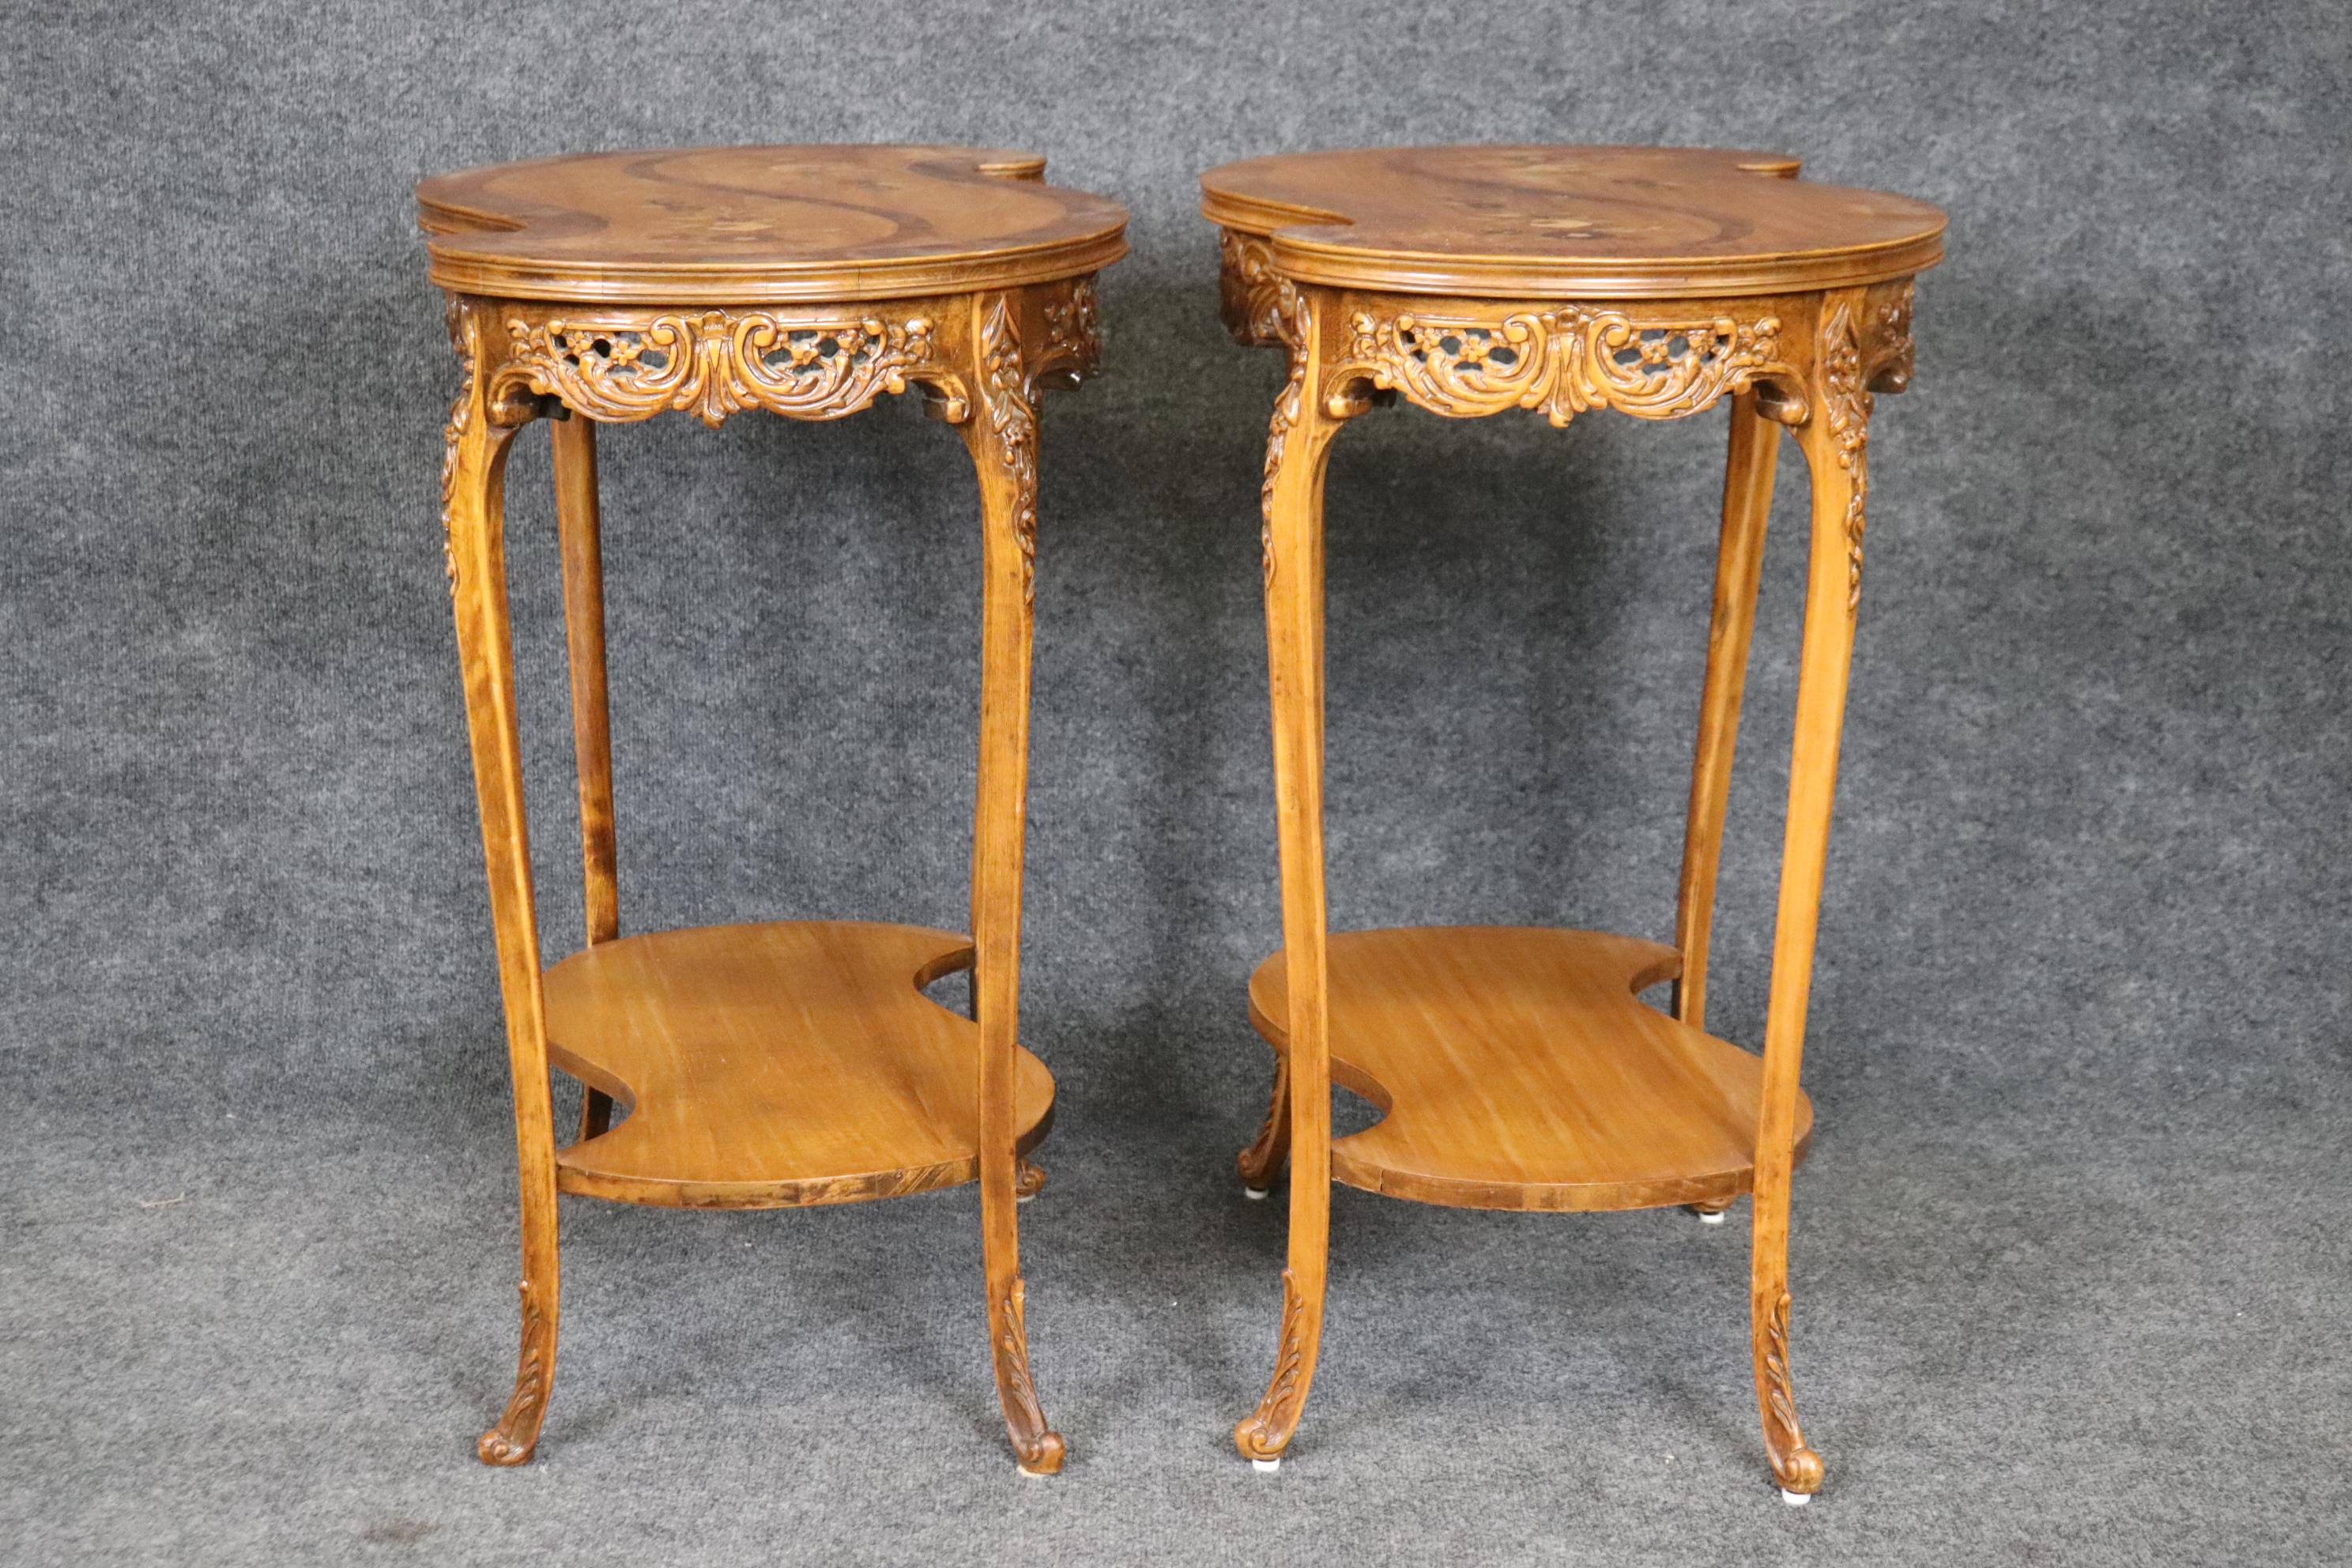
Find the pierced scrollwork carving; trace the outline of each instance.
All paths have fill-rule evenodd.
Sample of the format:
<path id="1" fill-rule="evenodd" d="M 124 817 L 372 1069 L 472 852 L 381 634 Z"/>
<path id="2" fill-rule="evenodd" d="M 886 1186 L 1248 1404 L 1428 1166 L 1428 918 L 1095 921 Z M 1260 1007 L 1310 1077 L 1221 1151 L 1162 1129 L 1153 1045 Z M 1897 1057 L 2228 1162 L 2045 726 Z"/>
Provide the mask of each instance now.
<path id="1" fill-rule="evenodd" d="M 1289 1268 L 1283 1273 L 1284 1296 L 1280 1342 L 1276 1367 L 1266 1393 L 1253 1414 L 1235 1427 L 1236 1446 L 1245 1457 L 1255 1459 L 1279 1459 L 1297 1426 L 1307 1392 L 1307 1303 Z"/>
<path id="2" fill-rule="evenodd" d="M 1009 299 L 1001 295 L 992 300 L 980 328 L 981 398 L 1001 465 L 1017 489 L 1013 525 L 1022 557 L 1024 603 L 1034 604 L 1037 491 L 1037 420 L 1030 374 L 1024 362 L 1017 323 Z"/>
<path id="3" fill-rule="evenodd" d="M 458 472 L 461 447 L 473 412 L 480 358 L 478 321 L 454 297 L 446 301 L 445 315 L 449 338 L 460 359 L 461 383 L 444 427 L 445 449 L 441 483 L 445 568 L 448 589 L 454 598 L 457 587 L 458 572 L 455 552 L 452 511 Z"/>
<path id="4" fill-rule="evenodd" d="M 1479 416 L 1515 407 L 1543 411 L 1554 426 L 1565 426 L 1578 414 L 1603 406 L 1654 420 L 1696 413 L 1766 375 L 1787 374 L 1778 315 L 1653 320 L 1593 306 L 1568 305 L 1547 310 L 1515 311 L 1498 318 L 1359 310 L 1351 318 L 1349 351 L 1325 383 L 1335 406 L 1353 401 L 1347 389 L 1362 381 L 1398 391 L 1420 406 L 1451 416 Z"/>
<path id="5" fill-rule="evenodd" d="M 1840 296 L 1824 314 L 1818 353 L 1823 416 L 1837 466 L 1849 475 L 1849 494 L 1844 523 L 1849 560 L 1848 613 L 1857 613 L 1863 564 L 1868 485 L 1867 444 L 1873 398 L 1864 362 L 1864 329 L 1852 299 Z M 1908 354 L 1907 309 L 1902 342 Z"/>
<path id="6" fill-rule="evenodd" d="M 883 393 L 903 394 L 910 373 L 930 364 L 934 325 L 928 317 L 801 320 L 762 311 L 712 310 L 698 314 L 602 312 L 536 321 L 510 314 L 506 362 L 497 373 L 499 381 L 521 383 L 591 417 L 607 421 L 637 421 L 671 409 L 690 411 L 714 428 L 733 414 L 757 406 L 793 418 L 832 419 L 862 409 Z"/>
<path id="7" fill-rule="evenodd" d="M 1281 279 L 1273 269 L 1270 246 L 1265 239 L 1231 229 L 1220 229 L 1220 267 L 1221 318 L 1230 335 L 1243 346 L 1265 346 L 1282 341 Z"/>

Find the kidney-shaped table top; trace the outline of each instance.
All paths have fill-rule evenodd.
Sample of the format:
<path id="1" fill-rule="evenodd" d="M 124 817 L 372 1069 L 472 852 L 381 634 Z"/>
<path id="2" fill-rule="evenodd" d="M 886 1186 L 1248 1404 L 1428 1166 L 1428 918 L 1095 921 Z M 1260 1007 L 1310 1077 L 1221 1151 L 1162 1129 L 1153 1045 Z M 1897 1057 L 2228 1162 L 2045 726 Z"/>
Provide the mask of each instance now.
<path id="1" fill-rule="evenodd" d="M 1276 270 L 1298 281 L 1367 289 L 1496 297 L 1684 297 L 1810 290 L 1892 281 L 1930 267 L 1940 258 L 1946 216 L 1933 205 L 1899 196 L 1798 180 L 1798 161 L 1777 154 L 1710 149 L 1552 146 L 1390 147 L 1278 154 L 1227 164 L 1202 175 L 1203 216 L 1224 227 L 1269 239 Z"/>
<path id="2" fill-rule="evenodd" d="M 1107 198 L 1044 183 L 1045 159 L 1024 152 L 943 146 L 812 145 L 707 148 L 584 154 L 492 166 L 433 176 L 416 186 L 421 225 L 427 231 L 431 280 L 447 289 L 498 297 L 619 303 L 758 303 L 908 297 L 1013 287 L 1092 273 L 1125 254 L 1126 209 Z"/>

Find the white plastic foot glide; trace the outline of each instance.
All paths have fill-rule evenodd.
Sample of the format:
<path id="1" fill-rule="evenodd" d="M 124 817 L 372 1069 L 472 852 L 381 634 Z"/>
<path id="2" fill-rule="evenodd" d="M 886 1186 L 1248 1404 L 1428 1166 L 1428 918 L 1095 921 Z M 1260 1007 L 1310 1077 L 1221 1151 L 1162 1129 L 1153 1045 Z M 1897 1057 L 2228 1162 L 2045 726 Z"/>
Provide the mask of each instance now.
<path id="1" fill-rule="evenodd" d="M 1786 1506 L 1796 1508 L 1807 1507 L 1812 1500 L 1812 1494 L 1793 1492 L 1783 1489 L 1780 1492 L 1780 1499 Z"/>
<path id="2" fill-rule="evenodd" d="M 1726 1211 L 1698 1211 L 1697 1217 L 1700 1223 L 1710 1226 L 1720 1226 L 1726 1223 L 1727 1215 Z"/>
<path id="3" fill-rule="evenodd" d="M 1254 1470 L 1260 1473 L 1274 1473 L 1279 1470 L 1282 1459 L 1278 1457 L 1271 1459 L 1260 1458 L 1252 1458 L 1251 1464 Z"/>
<path id="4" fill-rule="evenodd" d="M 1024 1194 L 1016 1194 L 1016 1204 L 1025 1205 L 1033 1201 L 1039 1194 L 1034 1192 Z"/>
<path id="5" fill-rule="evenodd" d="M 1020 1474 L 1024 1479 L 1049 1479 L 1049 1472 L 1034 1470 L 1016 1465 Z"/>
<path id="6" fill-rule="evenodd" d="M 1254 1202 L 1265 1200 L 1270 1194 L 1270 1189 L 1262 1189 L 1245 1186 L 1244 1192 L 1244 1198 Z"/>

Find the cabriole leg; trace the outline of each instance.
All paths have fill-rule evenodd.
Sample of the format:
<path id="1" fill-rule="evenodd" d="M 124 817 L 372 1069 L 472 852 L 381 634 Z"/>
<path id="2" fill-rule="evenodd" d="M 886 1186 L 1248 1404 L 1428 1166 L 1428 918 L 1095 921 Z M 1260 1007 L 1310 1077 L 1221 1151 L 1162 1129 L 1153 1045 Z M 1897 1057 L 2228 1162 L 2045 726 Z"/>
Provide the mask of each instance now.
<path id="1" fill-rule="evenodd" d="M 1253 1414 L 1235 1426 L 1236 1447 L 1263 1469 L 1276 1466 L 1296 1431 L 1313 1378 L 1319 1345 L 1328 1242 L 1330 1106 L 1326 907 L 1321 803 L 1324 735 L 1324 574 L 1321 494 L 1325 459 L 1338 423 L 1313 395 L 1320 365 L 1315 314 L 1286 282 L 1281 299 L 1292 369 L 1272 419 L 1264 495 L 1265 594 L 1288 1015 L 1286 1049 L 1291 1198 L 1279 1347 L 1269 1386 Z"/>
<path id="2" fill-rule="evenodd" d="M 1759 1411 L 1772 1468 L 1785 1495 L 1799 1501 L 1820 1489 L 1824 1466 L 1802 1436 L 1795 1411 L 1788 1339 L 1791 1299 L 1788 1286 L 1787 1248 L 1798 1084 L 1859 587 L 1867 479 L 1866 447 L 1871 399 L 1864 382 L 1858 337 L 1861 294 L 1832 293 L 1824 300 L 1811 417 L 1800 434 L 1812 487 L 1809 574 L 1783 854 L 1766 1030 L 1764 1082 L 1756 1160 L 1751 1276 L 1752 1344 Z"/>
<path id="3" fill-rule="evenodd" d="M 512 425 L 495 424 L 481 370 L 483 321 L 467 304 L 452 302 L 451 329 L 464 361 L 466 382 L 446 429 L 444 516 L 472 756 L 477 785 L 511 1067 L 519 1166 L 522 1254 L 521 1341 L 514 1388 L 498 1425 L 480 1438 L 477 1452 L 485 1463 L 513 1466 L 529 1460 L 535 1448 L 551 1384 L 559 1314 L 557 1196 L 541 967 L 523 802 L 514 670 L 503 557 L 502 476 Z"/>
<path id="4" fill-rule="evenodd" d="M 1008 1433 L 1023 1472 L 1048 1476 L 1062 1468 L 1067 1445 L 1047 1424 L 1032 1380 L 1025 1331 L 1025 1288 L 1019 1264 L 1013 1104 L 1031 659 L 1038 437 L 1037 411 L 1024 363 L 1013 300 L 991 296 L 975 304 L 974 337 L 980 347 L 982 409 L 961 427 L 978 472 L 984 527 L 982 689 L 972 884 L 975 986 L 980 1037 L 979 1156 L 988 1321 L 997 1385 Z"/>

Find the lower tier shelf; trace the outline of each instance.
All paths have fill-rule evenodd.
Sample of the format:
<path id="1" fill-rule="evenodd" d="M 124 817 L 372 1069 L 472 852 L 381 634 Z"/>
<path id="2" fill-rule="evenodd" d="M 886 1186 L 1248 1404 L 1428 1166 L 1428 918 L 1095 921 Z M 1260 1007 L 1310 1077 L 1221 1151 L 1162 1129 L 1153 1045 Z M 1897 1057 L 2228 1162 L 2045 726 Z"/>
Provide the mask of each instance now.
<path id="1" fill-rule="evenodd" d="M 545 972 L 550 1056 L 555 1065 L 629 1109 L 610 1131 L 558 1152 L 558 1185 L 564 1191 L 643 1204 L 726 1208 L 811 1205 L 908 1194 L 972 1181 L 978 1173 L 978 1025 L 924 996 L 921 987 L 971 965 L 971 940 L 944 931 L 859 921 L 804 921 L 698 928 L 634 936 L 584 949 Z M 1014 1148 L 1024 1153 L 1044 1137 L 1051 1120 L 1055 1085 L 1043 1062 L 1019 1048 L 1014 1065 Z"/>
<path id="2" fill-rule="evenodd" d="M 1679 954 L 1658 943 L 1603 933 L 1530 928 L 1400 928 L 1332 934 L 1328 943 L 1331 1076 L 1385 1112 L 1379 1123 L 1332 1143 L 1333 1179 L 1362 1189 L 1433 1204 L 1507 1210 L 1600 1210 L 1727 1202 L 1752 1188 L 1762 1058 L 1643 1005 L 1634 994 L 1679 973 Z M 1260 965 L 1249 984 L 1252 1021 L 1279 1052 L 1286 1047 L 1287 986 L 1282 952 Z M 1813 1108 L 1801 1093 L 1796 1121 L 1798 1159 L 1809 1144 Z"/>

